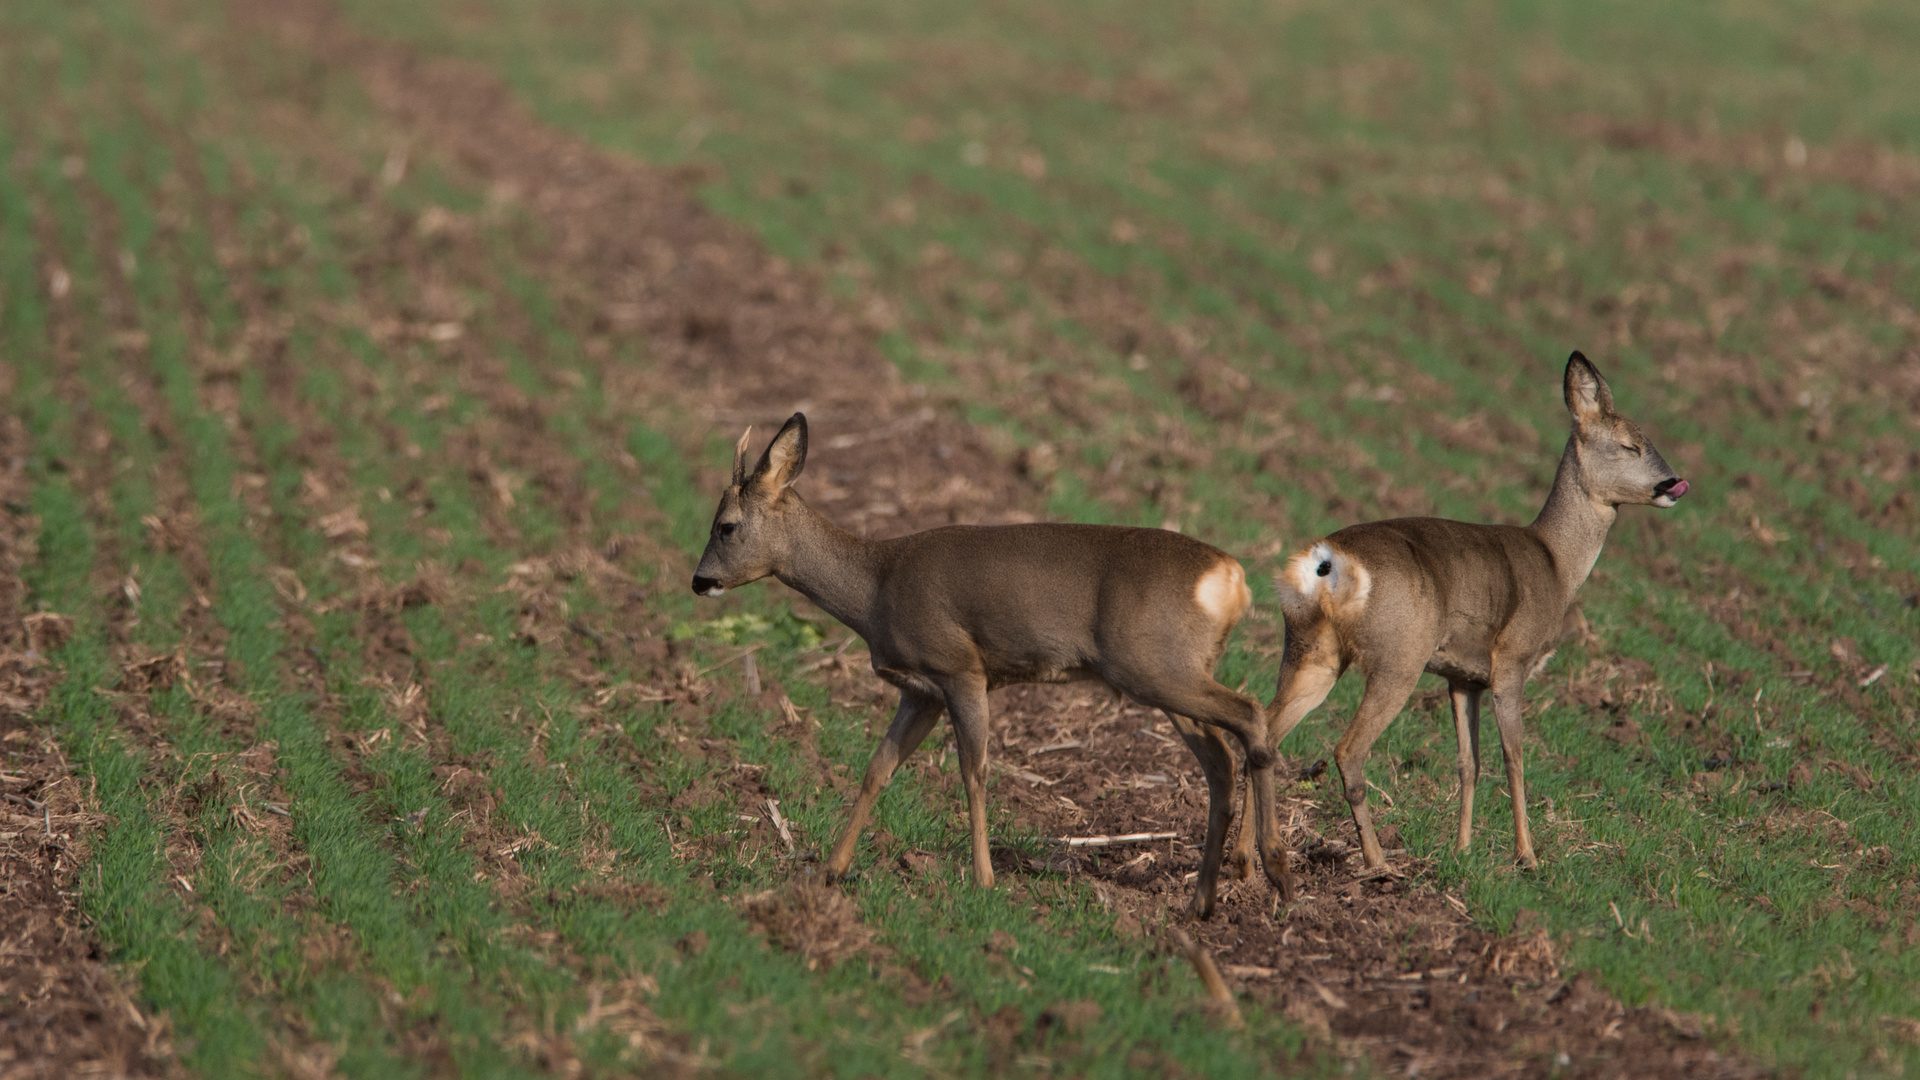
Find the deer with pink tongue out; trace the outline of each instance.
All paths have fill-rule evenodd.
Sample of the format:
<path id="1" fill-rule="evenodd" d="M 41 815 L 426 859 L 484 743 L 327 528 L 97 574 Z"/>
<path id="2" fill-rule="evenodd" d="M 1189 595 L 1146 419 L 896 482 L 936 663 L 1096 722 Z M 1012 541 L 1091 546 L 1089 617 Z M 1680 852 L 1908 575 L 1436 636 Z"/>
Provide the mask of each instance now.
<path id="1" fill-rule="evenodd" d="M 1537 865 L 1525 806 L 1521 715 L 1524 684 L 1552 656 L 1575 592 L 1590 574 L 1621 505 L 1671 506 L 1689 490 L 1633 422 L 1616 412 L 1608 384 L 1581 352 L 1571 354 L 1562 384 L 1573 427 L 1550 494 L 1536 520 L 1526 527 L 1477 525 L 1431 518 L 1396 519 L 1356 525 L 1332 534 L 1292 557 L 1276 578 L 1287 631 L 1279 678 L 1267 715 L 1267 733 L 1275 745 L 1324 700 L 1343 671 L 1357 663 L 1366 674 L 1362 703 L 1334 752 L 1368 870 L 1385 870 L 1385 857 L 1367 805 L 1364 763 L 1374 742 L 1403 707 L 1424 670 L 1449 682 L 1457 740 L 1460 801 L 1457 849 L 1469 848 L 1479 763 L 1479 720 L 1482 697 L 1490 691 L 1514 810 L 1516 859 L 1528 868 Z M 1237 876 L 1247 877 L 1254 859 L 1245 831 L 1232 859 Z"/>

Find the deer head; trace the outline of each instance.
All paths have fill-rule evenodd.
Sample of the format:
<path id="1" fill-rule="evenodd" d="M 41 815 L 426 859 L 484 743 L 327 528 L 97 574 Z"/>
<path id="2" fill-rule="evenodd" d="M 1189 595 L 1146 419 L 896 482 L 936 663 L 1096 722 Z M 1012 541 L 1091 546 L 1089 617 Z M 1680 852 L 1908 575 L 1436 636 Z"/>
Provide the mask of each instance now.
<path id="1" fill-rule="evenodd" d="M 803 470 L 807 451 L 807 424 L 803 414 L 795 412 L 769 444 L 750 473 L 745 465 L 750 428 L 737 443 L 731 484 L 721 497 L 711 528 L 710 537 L 692 581 L 693 592 L 710 597 L 721 596 L 725 590 L 773 575 L 785 562 L 792 531 L 788 519 L 804 507 L 791 488 Z"/>
<path id="2" fill-rule="evenodd" d="M 1574 459 L 1581 488 L 1592 498 L 1608 505 L 1650 505 L 1661 508 L 1670 507 L 1690 489 L 1686 481 L 1678 477 L 1635 423 L 1614 411 L 1611 391 L 1596 367 L 1577 351 L 1570 356 L 1564 376 L 1564 397 L 1574 425 L 1568 452 Z"/>

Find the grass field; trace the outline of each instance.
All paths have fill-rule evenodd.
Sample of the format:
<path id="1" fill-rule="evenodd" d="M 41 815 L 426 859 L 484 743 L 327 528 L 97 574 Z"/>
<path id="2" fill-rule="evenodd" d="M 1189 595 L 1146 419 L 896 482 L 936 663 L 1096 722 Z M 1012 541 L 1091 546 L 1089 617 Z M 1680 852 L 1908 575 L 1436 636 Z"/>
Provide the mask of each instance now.
<path id="1" fill-rule="evenodd" d="M 1079 4 L 271 0 L 14 0 L 0 9 L 0 775 L 5 1070 L 21 1076 L 1024 1075 L 1920 1075 L 1920 757 L 1920 96 L 1920 14 L 1901 4 Z M 1265 700 L 1282 636 L 1269 577 L 1289 551 L 1345 523 L 1413 513 L 1523 524 L 1546 495 L 1566 427 L 1558 371 L 1579 347 L 1694 490 L 1675 510 L 1625 512 L 1580 599 L 1584 624 L 1529 690 L 1527 759 L 1541 869 L 1516 871 L 1505 796 L 1484 786 L 1475 849 L 1453 854 L 1453 751 L 1444 694 L 1422 693 L 1374 751 L 1375 812 L 1407 880 L 1359 882 L 1356 865 L 1313 863 L 1296 911 L 1243 884 L 1198 936 L 1228 970 L 1246 1026 L 1224 1025 L 1162 933 L 1181 918 L 1205 804 L 1197 770 L 1163 718 L 1082 688 L 996 694 L 994 820 L 1002 887 L 971 889 L 954 756 L 933 744 L 894 780 L 850 883 L 827 890 L 812 878 L 892 708 L 857 639 L 778 584 L 701 601 L 686 590 L 739 430 L 807 410 L 816 446 L 800 491 L 849 529 L 882 536 L 954 521 L 1079 520 L 1175 527 L 1240 555 L 1257 593 L 1219 675 Z M 1359 699 L 1355 675 L 1283 745 L 1294 847 L 1353 834 L 1335 779 L 1313 775 Z M 1182 842 L 1066 859 L 1044 838 L 1167 828 Z"/>

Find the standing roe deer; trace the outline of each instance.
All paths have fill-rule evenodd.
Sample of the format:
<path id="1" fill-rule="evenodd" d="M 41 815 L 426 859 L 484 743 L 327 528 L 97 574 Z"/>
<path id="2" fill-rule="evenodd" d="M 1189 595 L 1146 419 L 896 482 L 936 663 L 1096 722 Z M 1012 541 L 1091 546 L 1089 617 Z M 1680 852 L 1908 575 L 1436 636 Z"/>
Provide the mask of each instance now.
<path id="1" fill-rule="evenodd" d="M 1272 796 L 1272 750 L 1260 704 L 1215 682 L 1211 672 L 1251 598 L 1240 563 L 1212 546 L 1167 530 L 1067 524 L 944 527 L 884 541 L 864 541 L 841 530 L 807 505 L 793 489 L 807 455 L 805 416 L 795 413 L 748 473 L 746 434 L 738 441 L 731 485 L 722 496 L 691 587 L 707 597 L 771 575 L 795 588 L 867 641 L 875 674 L 901 689 L 897 714 L 872 759 L 850 818 L 826 866 L 830 876 L 845 876 L 873 805 L 898 765 L 916 749 L 944 712 L 951 716 L 968 803 L 975 882 L 991 888 L 985 793 L 989 690 L 1007 684 L 1099 679 L 1142 703 L 1166 711 L 1203 765 L 1210 797 L 1203 875 L 1192 904 L 1197 915 L 1207 916 L 1232 814 L 1234 762 L 1220 728 L 1237 736 L 1249 764 L 1250 808 L 1263 872 L 1290 899 L 1292 887 Z"/>
<path id="2" fill-rule="evenodd" d="M 1577 350 L 1568 361 L 1562 387 L 1574 425 L 1550 495 L 1535 521 L 1527 527 L 1477 525 L 1430 518 L 1408 518 L 1361 524 L 1336 532 L 1296 555 L 1276 578 L 1287 631 L 1279 679 L 1268 713 L 1268 733 L 1275 746 L 1324 699 L 1340 675 L 1355 662 L 1366 672 L 1366 686 L 1357 714 L 1336 746 L 1335 757 L 1369 870 L 1386 866 L 1368 811 L 1363 767 L 1371 746 L 1405 704 L 1424 669 L 1449 681 L 1457 740 L 1461 807 L 1457 848 L 1470 845 L 1474 794 L 1479 772 L 1478 731 L 1481 694 L 1491 689 L 1514 812 L 1517 860 L 1529 867 L 1537 865 L 1525 807 L 1521 718 L 1524 684 L 1552 655 L 1572 599 L 1596 561 L 1621 504 L 1671 507 L 1688 490 L 1633 422 L 1615 412 L 1609 387 L 1595 367 Z M 1237 874 L 1246 877 L 1252 852 L 1241 842 L 1233 855 Z"/>

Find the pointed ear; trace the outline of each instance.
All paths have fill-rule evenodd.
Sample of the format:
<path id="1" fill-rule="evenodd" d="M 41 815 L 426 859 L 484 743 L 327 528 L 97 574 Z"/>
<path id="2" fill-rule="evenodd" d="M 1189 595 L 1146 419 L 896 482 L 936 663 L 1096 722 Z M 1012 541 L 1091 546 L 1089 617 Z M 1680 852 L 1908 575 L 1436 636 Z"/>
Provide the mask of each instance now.
<path id="1" fill-rule="evenodd" d="M 1586 423 L 1612 412 L 1613 404 L 1610 389 L 1597 369 L 1580 351 L 1574 351 L 1568 361 L 1564 377 L 1564 395 L 1566 406 L 1577 422 Z"/>
<path id="2" fill-rule="evenodd" d="M 737 442 L 732 475 L 732 485 L 736 488 L 743 488 L 748 478 L 746 457 L 752 429 L 750 425 Z"/>
<path id="3" fill-rule="evenodd" d="M 795 412 L 770 443 L 761 457 L 752 477 L 752 483 L 771 496 L 792 485 L 799 477 L 804 466 L 807 450 L 807 424 L 803 414 Z"/>

